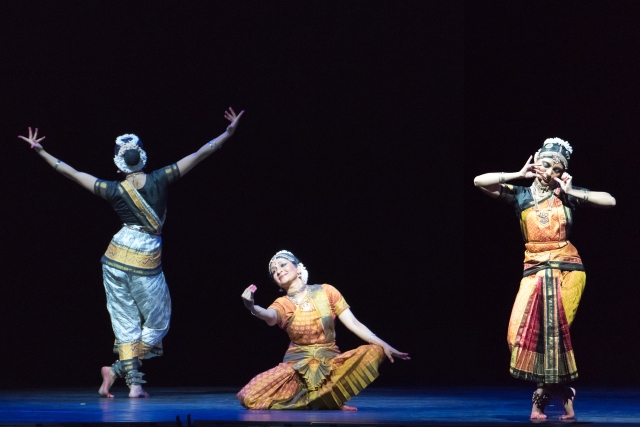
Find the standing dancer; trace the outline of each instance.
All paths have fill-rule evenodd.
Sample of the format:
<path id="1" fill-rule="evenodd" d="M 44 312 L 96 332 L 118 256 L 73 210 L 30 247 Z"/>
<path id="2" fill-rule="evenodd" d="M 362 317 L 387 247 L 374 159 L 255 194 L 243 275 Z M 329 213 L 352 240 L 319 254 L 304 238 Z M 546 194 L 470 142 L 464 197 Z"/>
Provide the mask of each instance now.
<path id="1" fill-rule="evenodd" d="M 545 419 L 544 409 L 551 396 L 562 397 L 566 413 L 560 419 L 573 419 L 575 415 L 573 408 L 575 389 L 564 385 L 578 377 L 569 331 L 576 314 L 579 302 L 586 283 L 586 276 L 581 259 L 576 249 L 568 240 L 575 209 L 588 204 L 605 207 L 615 206 L 616 200 L 607 192 L 597 192 L 572 186 L 572 177 L 566 172 L 572 148 L 566 141 L 558 138 L 546 139 L 534 158 L 535 163 L 530 163 L 531 156 L 519 172 L 507 173 L 489 173 L 475 177 L 474 183 L 483 193 L 506 202 L 514 208 L 519 219 L 525 243 L 524 273 L 510 319 L 507 338 L 511 354 L 510 371 L 512 376 L 537 383 L 538 389 L 533 393 L 531 419 Z M 536 178 L 530 187 L 514 186 L 505 182 L 520 178 Z"/>
<path id="2" fill-rule="evenodd" d="M 224 115 L 231 123 L 223 134 L 203 146 L 196 152 L 169 166 L 157 170 L 149 174 L 142 172 L 147 160 L 147 156 L 138 137 L 132 134 L 122 135 L 116 139 L 114 163 L 127 176 L 124 181 L 104 181 L 77 170 L 46 152 L 40 143 L 45 138 L 37 136 L 38 128 L 33 133 L 29 127 L 29 137 L 18 136 L 28 142 L 43 159 L 58 172 L 95 194 L 107 200 L 121 219 L 123 227 L 113 238 L 102 258 L 103 278 L 113 330 L 116 338 L 114 350 L 120 357 L 111 367 L 103 367 L 101 371 L 104 380 L 98 394 L 112 398 L 109 389 L 117 377 L 124 378 L 130 389 L 129 397 L 149 397 L 142 387 L 145 382 L 139 369 L 141 365 L 140 360 L 163 355 L 162 338 L 168 333 L 171 311 L 171 301 L 161 264 L 161 232 L 166 213 L 168 185 L 176 181 L 216 150 L 234 133 L 243 111 L 238 115 L 230 108 Z"/>
<path id="3" fill-rule="evenodd" d="M 266 310 L 254 304 L 253 295 L 257 288 L 252 284 L 242 294 L 243 302 L 253 315 L 264 321 L 270 326 L 277 325 L 288 332 L 291 342 L 281 364 L 253 378 L 237 395 L 242 405 L 248 409 L 331 409 L 356 410 L 356 408 L 344 404 L 378 377 L 378 366 L 386 356 L 393 364 L 393 357 L 409 361 L 408 354 L 397 351 L 379 338 L 355 318 L 341 294 L 331 285 L 307 285 L 308 271 L 290 251 L 279 251 L 269 262 L 269 275 L 287 295 L 277 299 Z M 336 316 L 353 333 L 369 343 L 341 354 L 336 344 L 334 323 Z"/>

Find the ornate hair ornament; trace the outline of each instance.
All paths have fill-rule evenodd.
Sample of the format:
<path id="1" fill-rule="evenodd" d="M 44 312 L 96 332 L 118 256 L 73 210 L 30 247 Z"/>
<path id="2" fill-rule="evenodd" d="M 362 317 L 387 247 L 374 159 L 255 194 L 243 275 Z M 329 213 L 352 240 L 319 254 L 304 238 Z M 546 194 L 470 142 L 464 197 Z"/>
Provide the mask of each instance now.
<path id="1" fill-rule="evenodd" d="M 573 151 L 573 149 L 568 142 L 559 138 L 550 138 L 545 140 L 542 147 L 536 153 L 534 157 L 534 161 L 538 161 L 538 159 L 543 157 L 550 158 L 555 162 L 560 163 L 564 166 L 564 169 L 568 169 L 568 161 Z"/>
<path id="2" fill-rule="evenodd" d="M 307 284 L 308 278 L 308 272 L 306 268 L 293 253 L 285 250 L 281 250 L 274 255 L 270 261 L 268 266 L 269 270 L 269 276 L 273 277 L 271 270 L 271 266 L 274 261 L 279 258 L 285 259 L 289 261 L 297 267 L 299 274 L 300 279 L 302 280 L 303 284 Z"/>
<path id="3" fill-rule="evenodd" d="M 146 153 L 142 148 L 142 144 L 138 137 L 134 134 L 125 134 L 116 138 L 116 142 L 114 162 L 119 169 L 124 172 L 129 173 L 140 171 L 146 165 L 147 159 Z M 139 152 L 140 158 L 139 162 L 135 165 L 128 165 L 124 158 L 124 154 L 130 150 L 136 150 Z"/>

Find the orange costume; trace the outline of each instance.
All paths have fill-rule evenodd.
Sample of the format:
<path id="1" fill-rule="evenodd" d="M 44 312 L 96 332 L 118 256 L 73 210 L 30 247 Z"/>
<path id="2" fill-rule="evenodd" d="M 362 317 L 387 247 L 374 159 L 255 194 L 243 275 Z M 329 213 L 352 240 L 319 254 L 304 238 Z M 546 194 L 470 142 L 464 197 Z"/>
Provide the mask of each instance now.
<path id="1" fill-rule="evenodd" d="M 573 381 L 578 375 L 569 330 L 576 314 L 586 281 L 586 276 L 581 259 L 576 249 L 568 240 L 575 209 L 586 202 L 558 190 L 535 202 L 531 188 L 502 184 L 500 199 L 510 204 L 518 215 L 526 249 L 523 276 L 510 319 L 507 338 L 511 354 L 510 372 L 512 376 L 541 384 L 558 384 Z"/>
<path id="2" fill-rule="evenodd" d="M 336 317 L 349 307 L 340 293 L 332 285 L 309 285 L 310 299 L 298 306 L 285 297 L 277 298 L 269 308 L 277 311 L 277 325 L 288 332 L 291 342 L 282 363 L 275 367 L 253 378 L 237 395 L 240 402 L 246 409 L 338 409 L 352 397 L 356 395 L 378 377 L 378 367 L 384 356 L 382 348 L 376 345 L 364 345 L 342 354 L 335 343 L 334 321 Z"/>

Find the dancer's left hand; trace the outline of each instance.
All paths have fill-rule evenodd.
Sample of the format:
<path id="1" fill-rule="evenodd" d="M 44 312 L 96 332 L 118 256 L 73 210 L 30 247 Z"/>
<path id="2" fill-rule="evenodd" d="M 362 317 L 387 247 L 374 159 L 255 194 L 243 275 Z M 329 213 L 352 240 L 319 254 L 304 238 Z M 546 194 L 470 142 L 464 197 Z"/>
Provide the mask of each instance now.
<path id="1" fill-rule="evenodd" d="M 408 353 L 406 353 L 400 352 L 389 345 L 385 344 L 383 347 L 383 350 L 385 354 L 391 362 L 392 363 L 394 363 L 394 357 L 395 357 L 402 360 L 410 360 Z"/>
<path id="2" fill-rule="evenodd" d="M 567 173 L 565 171 L 560 178 L 554 178 L 556 182 L 558 182 L 559 185 L 562 190 L 566 193 L 570 192 L 572 189 L 572 181 L 573 177 Z"/>
<path id="3" fill-rule="evenodd" d="M 234 133 L 237 127 L 240 117 L 243 115 L 244 111 L 243 109 L 239 114 L 236 114 L 230 106 L 229 108 L 225 113 L 225 118 L 231 122 L 231 124 L 227 127 L 227 131 L 230 135 Z"/>

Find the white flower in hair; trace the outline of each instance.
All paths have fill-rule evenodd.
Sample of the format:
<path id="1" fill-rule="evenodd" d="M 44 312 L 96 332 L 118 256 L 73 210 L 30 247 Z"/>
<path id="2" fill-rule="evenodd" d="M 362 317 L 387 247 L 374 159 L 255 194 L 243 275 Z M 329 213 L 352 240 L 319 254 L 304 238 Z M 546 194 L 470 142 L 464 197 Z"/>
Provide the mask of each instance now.
<path id="1" fill-rule="evenodd" d="M 272 261 L 278 257 L 279 255 L 286 254 L 290 256 L 294 255 L 289 251 L 285 250 L 280 250 L 272 257 Z"/>
<path id="2" fill-rule="evenodd" d="M 116 139 L 116 144 L 120 146 L 127 144 L 133 143 L 137 145 L 138 141 L 139 143 L 139 138 L 134 134 L 123 134 L 125 135 L 118 136 Z"/>
<path id="3" fill-rule="evenodd" d="M 298 266 L 299 275 L 302 282 L 306 285 L 308 281 L 308 272 L 306 268 L 303 264 L 304 263 L 299 263 Z"/>
<path id="4" fill-rule="evenodd" d="M 573 149 L 569 143 L 569 142 L 556 137 L 554 138 L 549 138 L 544 141 L 543 146 L 547 144 L 547 143 L 558 144 L 562 146 L 566 149 L 568 153 L 572 154 L 573 150 Z"/>

